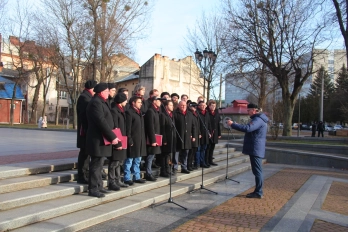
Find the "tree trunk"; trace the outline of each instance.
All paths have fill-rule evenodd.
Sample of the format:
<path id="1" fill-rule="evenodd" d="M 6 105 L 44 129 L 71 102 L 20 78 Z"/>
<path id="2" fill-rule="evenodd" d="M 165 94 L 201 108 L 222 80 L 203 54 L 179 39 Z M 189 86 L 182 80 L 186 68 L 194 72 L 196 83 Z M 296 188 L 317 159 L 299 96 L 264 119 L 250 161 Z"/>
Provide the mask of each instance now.
<path id="1" fill-rule="evenodd" d="M 12 94 L 10 109 L 10 125 L 12 126 L 14 123 L 14 110 L 13 106 L 14 104 L 14 100 L 16 96 L 16 90 L 18 83 L 19 82 L 15 82 Z"/>
<path id="2" fill-rule="evenodd" d="M 37 85 L 36 85 L 34 94 L 32 104 L 31 111 L 30 116 L 31 114 L 30 123 L 32 124 L 36 124 L 36 120 L 33 116 L 37 110 L 38 102 L 39 98 L 39 94 L 42 82 L 40 81 L 38 81 Z"/>
<path id="3" fill-rule="evenodd" d="M 284 116 L 283 134 L 281 135 L 286 136 L 291 136 L 292 134 L 292 119 L 294 107 L 294 100 L 292 100 L 289 98 L 283 98 L 283 108 Z"/>
<path id="4" fill-rule="evenodd" d="M 73 115 L 73 128 L 76 129 L 77 129 L 77 114 L 76 105 L 75 101 L 72 105 Z"/>

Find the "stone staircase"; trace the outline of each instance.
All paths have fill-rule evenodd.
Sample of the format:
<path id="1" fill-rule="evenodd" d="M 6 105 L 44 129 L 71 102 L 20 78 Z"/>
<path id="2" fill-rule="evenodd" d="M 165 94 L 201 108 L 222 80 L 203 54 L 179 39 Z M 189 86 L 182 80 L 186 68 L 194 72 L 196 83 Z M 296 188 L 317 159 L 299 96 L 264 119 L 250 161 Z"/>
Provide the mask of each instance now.
<path id="1" fill-rule="evenodd" d="M 138 184 L 106 194 L 105 198 L 95 198 L 87 196 L 87 185 L 77 184 L 75 180 L 77 176 L 76 165 L 76 158 L 68 158 L 70 159 L 52 160 L 14 164 L 0 166 L 0 231 L 77 231 L 128 213 L 169 199 L 169 178 L 159 177 L 156 182 L 146 182 L 146 184 Z M 227 162 L 226 143 L 221 143 L 216 146 L 214 153 L 214 161 L 219 165 L 204 169 L 204 185 L 208 185 L 217 181 L 225 179 Z M 200 187 L 202 170 L 198 169 L 188 174 L 182 174 L 178 172 L 177 176 L 172 177 L 172 198 Z M 229 147 L 228 176 L 232 176 L 250 169 L 249 157 Z M 103 181 L 105 187 L 107 182 Z"/>

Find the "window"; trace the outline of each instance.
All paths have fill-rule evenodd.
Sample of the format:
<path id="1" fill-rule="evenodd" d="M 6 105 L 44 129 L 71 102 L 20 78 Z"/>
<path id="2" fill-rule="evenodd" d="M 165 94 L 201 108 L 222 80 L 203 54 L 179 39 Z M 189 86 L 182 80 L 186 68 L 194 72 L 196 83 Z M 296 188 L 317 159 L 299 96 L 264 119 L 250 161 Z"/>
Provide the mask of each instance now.
<path id="1" fill-rule="evenodd" d="M 334 60 L 330 60 L 329 59 L 328 64 L 334 64 Z"/>
<path id="2" fill-rule="evenodd" d="M 66 99 L 67 97 L 67 92 L 65 91 L 60 91 L 59 98 L 62 99 Z"/>
<path id="3" fill-rule="evenodd" d="M 5 90 L 5 83 L 0 83 L 0 90 Z"/>
<path id="4" fill-rule="evenodd" d="M 334 71 L 334 67 L 330 67 L 328 68 L 330 73 L 333 73 Z"/>

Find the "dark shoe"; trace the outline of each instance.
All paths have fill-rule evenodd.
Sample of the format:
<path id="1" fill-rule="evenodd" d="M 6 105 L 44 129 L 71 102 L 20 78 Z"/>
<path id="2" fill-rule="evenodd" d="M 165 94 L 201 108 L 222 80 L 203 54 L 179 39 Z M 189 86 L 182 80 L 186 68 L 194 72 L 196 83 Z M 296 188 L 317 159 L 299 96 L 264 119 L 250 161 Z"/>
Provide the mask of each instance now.
<path id="1" fill-rule="evenodd" d="M 213 162 L 210 162 L 210 165 L 214 166 L 218 166 L 219 165 Z"/>
<path id="2" fill-rule="evenodd" d="M 111 184 L 109 184 L 108 189 L 109 190 L 115 191 L 119 191 L 120 190 L 120 186 L 116 185 L 118 184 L 113 183 Z"/>
<path id="3" fill-rule="evenodd" d="M 187 169 L 183 169 L 182 168 L 181 173 L 189 174 L 190 173 Z"/>
<path id="4" fill-rule="evenodd" d="M 169 176 L 169 174 L 167 173 L 161 173 L 160 176 L 163 177 L 168 178 Z"/>
<path id="5" fill-rule="evenodd" d="M 111 192 L 103 188 L 98 190 L 100 191 L 98 192 L 103 193 L 109 193 Z"/>
<path id="6" fill-rule="evenodd" d="M 102 178 L 104 181 L 107 177 L 107 175 L 104 169 L 102 171 Z"/>
<path id="7" fill-rule="evenodd" d="M 192 169 L 195 170 L 199 169 L 198 168 L 197 164 L 196 166 L 195 164 Z"/>
<path id="8" fill-rule="evenodd" d="M 174 169 L 172 173 L 173 176 L 176 176 L 177 172 L 177 169 Z"/>
<path id="9" fill-rule="evenodd" d="M 259 195 L 258 194 L 253 192 L 254 193 L 250 193 L 246 195 L 246 198 L 254 198 L 261 199 L 264 197 Z"/>
<path id="10" fill-rule="evenodd" d="M 87 181 L 83 179 L 84 180 L 77 180 L 77 183 L 80 184 L 88 184 L 88 181 Z"/>
<path id="11" fill-rule="evenodd" d="M 118 182 L 118 186 L 119 186 L 123 188 L 129 187 L 129 185 L 122 182 Z"/>
<path id="12" fill-rule="evenodd" d="M 146 180 L 149 181 L 156 181 L 157 180 L 154 176 L 150 174 L 149 176 L 148 173 L 146 176 Z"/>
<path id="13" fill-rule="evenodd" d="M 106 196 L 102 193 L 98 191 L 92 191 L 94 192 L 89 192 L 88 195 L 89 196 L 100 198 L 102 198 Z"/>
<path id="14" fill-rule="evenodd" d="M 201 163 L 200 167 L 207 168 L 211 167 L 204 164 L 202 165 Z"/>
<path id="15" fill-rule="evenodd" d="M 187 170 L 189 171 L 193 171 L 194 169 L 190 167 L 188 167 Z"/>
<path id="16" fill-rule="evenodd" d="M 127 180 L 129 181 L 125 181 L 124 183 L 130 186 L 131 186 L 135 183 L 131 180 Z"/>
<path id="17" fill-rule="evenodd" d="M 133 181 L 136 183 L 141 183 L 142 184 L 147 182 L 143 179 L 138 179 Z"/>

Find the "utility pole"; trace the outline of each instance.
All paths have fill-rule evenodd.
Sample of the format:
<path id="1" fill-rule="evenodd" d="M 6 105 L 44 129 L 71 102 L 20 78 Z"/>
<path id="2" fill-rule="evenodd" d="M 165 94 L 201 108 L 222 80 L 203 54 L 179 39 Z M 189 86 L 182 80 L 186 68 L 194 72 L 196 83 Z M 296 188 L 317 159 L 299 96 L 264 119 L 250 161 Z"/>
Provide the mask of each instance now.
<path id="1" fill-rule="evenodd" d="M 321 72 L 321 88 L 320 103 L 320 115 L 319 120 L 323 122 L 324 122 L 323 119 L 323 105 L 324 95 L 323 97 L 324 93 L 324 72 Z"/>
<path id="2" fill-rule="evenodd" d="M 221 97 L 222 89 L 222 74 L 220 74 L 220 79 L 219 94 L 219 108 L 221 108 L 222 102 L 222 95 Z"/>

